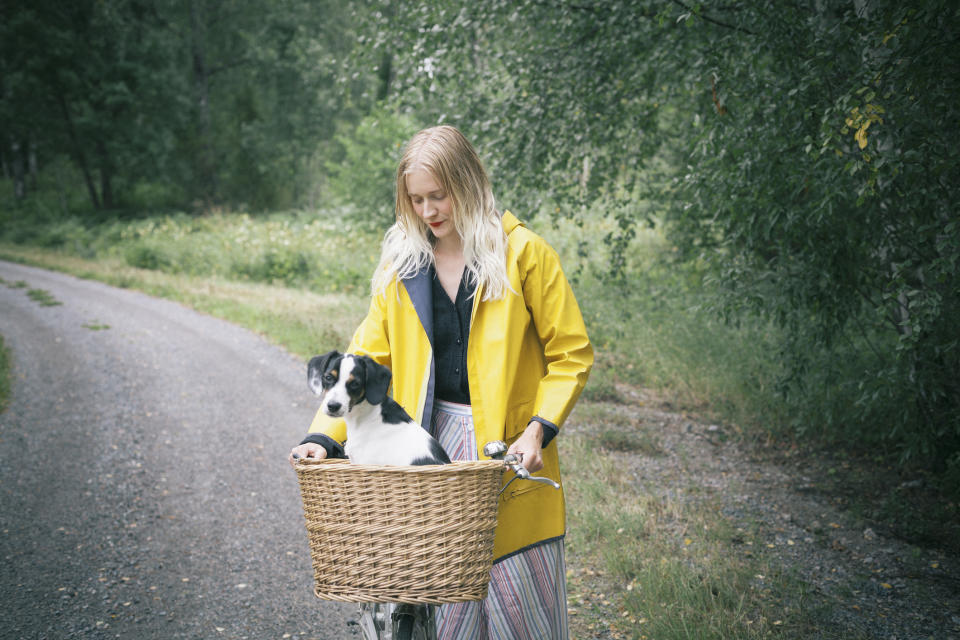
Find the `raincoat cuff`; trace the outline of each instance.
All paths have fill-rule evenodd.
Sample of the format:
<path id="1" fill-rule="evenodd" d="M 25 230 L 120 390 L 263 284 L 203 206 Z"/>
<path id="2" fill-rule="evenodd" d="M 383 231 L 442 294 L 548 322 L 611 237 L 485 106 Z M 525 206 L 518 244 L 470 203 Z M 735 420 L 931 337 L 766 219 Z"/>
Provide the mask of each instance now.
<path id="1" fill-rule="evenodd" d="M 332 438 L 324 434 L 316 433 L 310 433 L 300 443 L 301 445 L 309 443 L 317 444 L 323 447 L 327 453 L 327 458 L 346 458 L 344 447 L 338 442 Z"/>
<path id="2" fill-rule="evenodd" d="M 553 423 L 545 419 L 538 416 L 532 416 L 531 421 L 539 422 L 543 427 L 543 435 L 541 448 L 546 448 L 549 444 L 559 433 L 559 428 Z"/>

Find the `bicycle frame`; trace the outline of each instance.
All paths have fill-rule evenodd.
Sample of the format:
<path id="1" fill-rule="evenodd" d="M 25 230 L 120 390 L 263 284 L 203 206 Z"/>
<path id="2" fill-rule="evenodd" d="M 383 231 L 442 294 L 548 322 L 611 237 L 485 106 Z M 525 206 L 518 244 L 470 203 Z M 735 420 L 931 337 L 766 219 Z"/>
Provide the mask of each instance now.
<path id="1" fill-rule="evenodd" d="M 437 640 L 437 635 L 435 606 L 386 603 L 360 603 L 360 617 L 358 623 L 365 640 Z"/>

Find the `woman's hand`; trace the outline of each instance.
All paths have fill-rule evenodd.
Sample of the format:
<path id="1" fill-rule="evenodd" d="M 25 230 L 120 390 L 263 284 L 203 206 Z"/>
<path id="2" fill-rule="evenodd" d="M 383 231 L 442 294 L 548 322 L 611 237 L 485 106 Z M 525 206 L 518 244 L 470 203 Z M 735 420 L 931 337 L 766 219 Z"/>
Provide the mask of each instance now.
<path id="1" fill-rule="evenodd" d="M 325 448 L 318 444 L 314 443 L 306 443 L 293 448 L 288 456 L 288 460 L 291 466 L 295 466 L 297 462 L 294 457 L 295 453 L 301 458 L 308 458 L 323 459 L 327 457 L 327 452 Z"/>
<path id="2" fill-rule="evenodd" d="M 543 436 L 543 428 L 542 424 L 536 421 L 531 421 L 519 439 L 512 443 L 508 449 L 507 453 L 516 454 L 521 457 L 521 463 L 529 472 L 535 472 L 543 468 L 543 462 L 541 453 Z"/>

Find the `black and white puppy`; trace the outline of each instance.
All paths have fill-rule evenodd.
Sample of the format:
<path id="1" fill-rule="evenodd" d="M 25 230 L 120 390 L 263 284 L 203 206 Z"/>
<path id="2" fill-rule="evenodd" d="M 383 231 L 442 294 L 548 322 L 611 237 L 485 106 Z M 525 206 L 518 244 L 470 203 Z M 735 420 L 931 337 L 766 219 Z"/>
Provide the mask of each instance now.
<path id="1" fill-rule="evenodd" d="M 400 405 L 387 395 L 392 372 L 369 357 L 332 352 L 314 357 L 308 363 L 308 385 L 321 399 L 321 408 L 327 416 L 344 418 L 347 429 L 346 453 L 352 463 L 376 465 L 424 465 L 449 463 L 450 459 L 437 440 L 412 419 Z"/>

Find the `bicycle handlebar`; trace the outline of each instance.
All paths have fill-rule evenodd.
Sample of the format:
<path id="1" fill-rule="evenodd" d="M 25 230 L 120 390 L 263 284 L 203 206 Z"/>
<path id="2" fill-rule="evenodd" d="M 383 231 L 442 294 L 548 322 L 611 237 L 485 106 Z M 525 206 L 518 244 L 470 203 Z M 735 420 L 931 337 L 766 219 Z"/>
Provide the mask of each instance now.
<path id="1" fill-rule="evenodd" d="M 483 448 L 483 454 L 497 460 L 503 460 L 507 465 L 515 474 L 504 486 L 500 491 L 501 495 L 511 483 L 518 478 L 551 485 L 554 489 L 560 489 L 560 485 L 548 477 L 532 476 L 528 470 L 521 464 L 521 458 L 515 454 L 507 453 L 507 447 L 504 441 L 493 441 L 487 443 Z"/>

